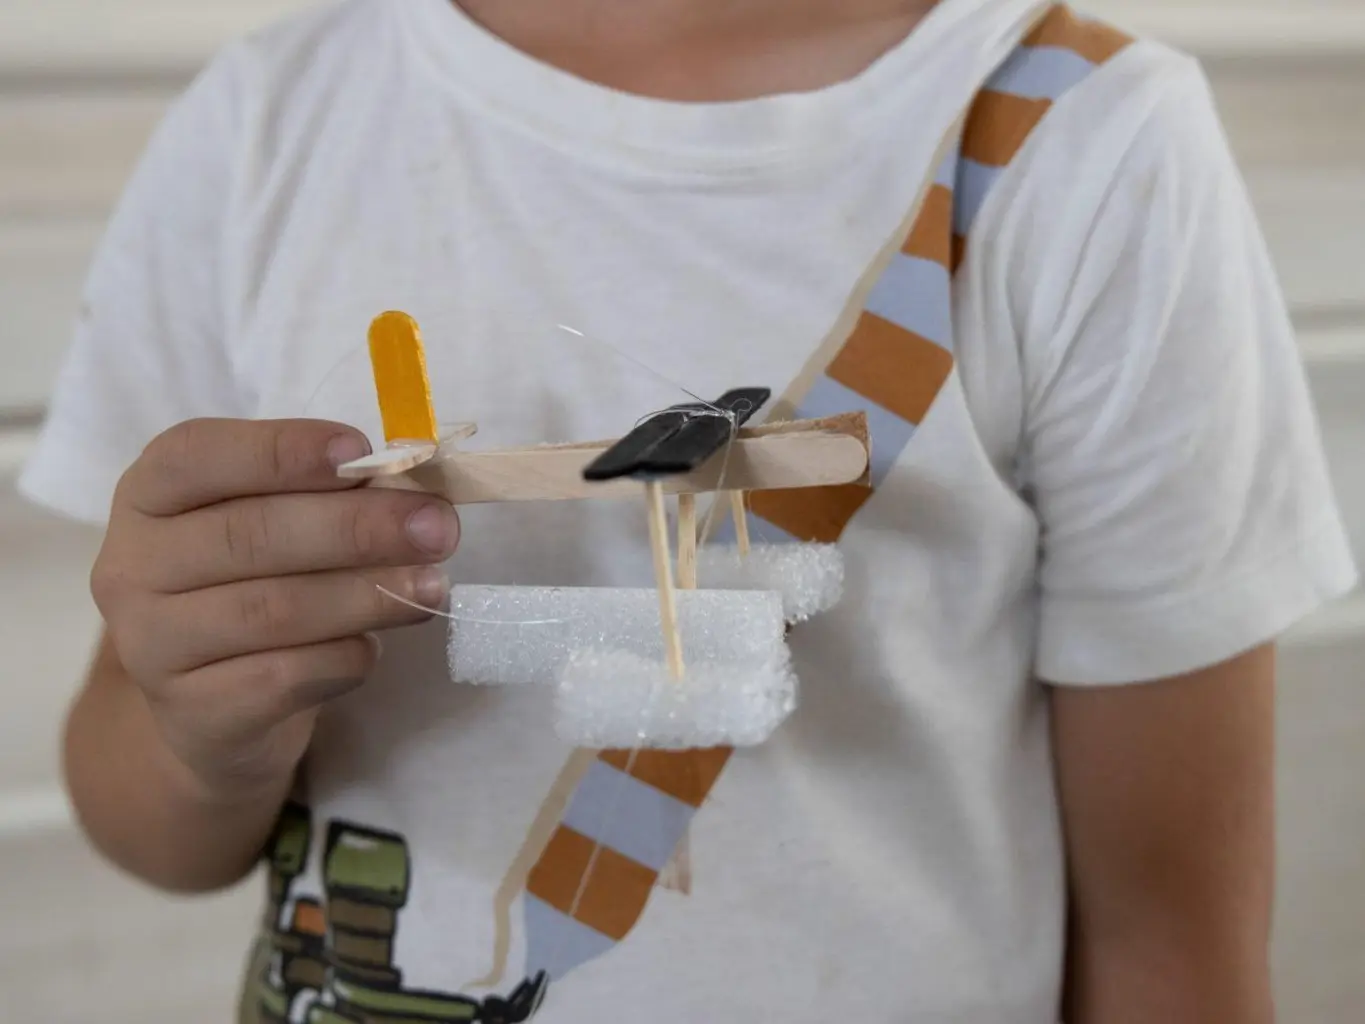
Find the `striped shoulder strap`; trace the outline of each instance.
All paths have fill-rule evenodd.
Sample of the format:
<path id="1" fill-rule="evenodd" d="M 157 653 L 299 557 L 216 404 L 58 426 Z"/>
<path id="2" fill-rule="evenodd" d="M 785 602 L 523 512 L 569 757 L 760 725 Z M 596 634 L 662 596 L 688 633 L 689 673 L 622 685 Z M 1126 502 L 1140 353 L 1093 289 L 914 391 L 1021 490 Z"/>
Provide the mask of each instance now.
<path id="1" fill-rule="evenodd" d="M 1053 103 L 1131 41 L 1109 28 L 1079 19 L 1066 7 L 1055 8 L 985 87 L 967 119 L 961 138 L 940 170 L 900 248 L 872 288 L 851 332 L 820 372 L 802 376 L 814 383 L 793 385 L 777 408 L 813 417 L 862 409 L 868 414 L 873 440 L 872 485 L 753 494 L 750 512 L 768 523 L 763 536 L 810 541 L 836 541 L 887 474 L 953 369 L 951 284 L 973 223 L 992 185 L 1021 149 Z M 730 761 L 730 749 L 676 752 L 648 750 L 575 756 L 545 807 L 561 807 L 527 878 L 523 901 L 528 976 L 558 980 L 573 969 L 606 953 L 634 929 L 664 869 Z"/>
<path id="2" fill-rule="evenodd" d="M 825 356 L 823 372 L 807 371 L 778 404 L 797 418 L 817 418 L 860 409 L 868 415 L 872 444 L 871 486 L 856 484 L 812 490 L 755 492 L 750 499 L 750 512 L 764 522 L 763 537 L 828 543 L 836 540 L 890 472 L 950 377 L 954 366 L 953 278 L 961 266 L 973 226 L 992 189 L 1055 104 L 1095 70 L 1129 46 L 1133 39 L 1101 23 L 1081 19 L 1066 5 L 1053 8 L 981 90 L 967 115 L 959 142 L 947 154 L 902 245 L 872 284 L 857 320 L 841 346 Z"/>
<path id="3" fill-rule="evenodd" d="M 972 226 L 994 184 L 1019 153 L 1053 106 L 1067 93 L 1131 44 L 1132 39 L 1105 24 L 1081 19 L 1067 6 L 1055 7 L 978 94 L 965 125 L 961 147 L 956 161 L 955 188 L 949 200 L 953 209 L 952 251 L 951 270 L 957 271 Z"/>

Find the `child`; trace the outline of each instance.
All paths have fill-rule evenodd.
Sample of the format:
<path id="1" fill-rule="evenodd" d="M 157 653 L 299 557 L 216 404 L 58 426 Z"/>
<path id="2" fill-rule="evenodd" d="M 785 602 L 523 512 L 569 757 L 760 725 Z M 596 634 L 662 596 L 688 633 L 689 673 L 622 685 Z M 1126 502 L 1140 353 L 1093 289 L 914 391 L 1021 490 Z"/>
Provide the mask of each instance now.
<path id="1" fill-rule="evenodd" d="M 69 791 L 88 835 L 116 864 L 169 891 L 234 885 L 265 856 L 271 875 L 264 930 L 244 986 L 243 1021 L 413 1021 L 880 1022 L 1258 1024 L 1272 1020 L 1266 952 L 1271 893 L 1273 641 L 1285 628 L 1355 583 L 1283 301 L 1203 79 L 1189 58 L 1033 0 L 342 0 L 229 46 L 171 111 L 134 176 L 91 272 L 82 324 L 23 488 L 37 501 L 108 527 L 91 586 L 109 628 L 64 737 Z M 460 531 L 453 509 L 416 494 L 350 488 L 332 468 L 364 452 L 373 399 L 363 374 L 332 376 L 377 313 L 396 307 L 421 322 L 450 416 L 492 414 L 524 439 L 609 436 L 656 397 L 642 382 L 668 378 L 706 397 L 738 384 L 770 385 L 800 413 L 867 409 L 873 432 L 873 489 L 754 496 L 755 527 L 841 542 L 849 576 L 842 606 L 792 633 L 802 706 L 774 739 L 755 750 L 593 755 L 557 743 L 543 693 L 455 686 L 443 663 L 440 608 Z M 464 582 L 642 583 L 635 551 L 599 504 L 481 509 L 451 569 Z M 649 372 L 632 378 L 609 345 Z"/>

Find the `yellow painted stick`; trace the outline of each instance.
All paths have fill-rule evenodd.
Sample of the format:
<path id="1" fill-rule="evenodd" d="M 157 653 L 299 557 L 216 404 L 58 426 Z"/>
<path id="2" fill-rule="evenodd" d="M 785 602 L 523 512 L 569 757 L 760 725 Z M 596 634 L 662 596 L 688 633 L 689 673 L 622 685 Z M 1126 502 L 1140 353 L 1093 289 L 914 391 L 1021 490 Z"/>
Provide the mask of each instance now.
<path id="1" fill-rule="evenodd" d="M 369 333 L 369 346 L 372 366 L 386 443 L 409 442 L 439 443 L 438 430 L 419 327 L 413 318 L 402 312 L 391 311 L 382 314 L 373 321 Z"/>

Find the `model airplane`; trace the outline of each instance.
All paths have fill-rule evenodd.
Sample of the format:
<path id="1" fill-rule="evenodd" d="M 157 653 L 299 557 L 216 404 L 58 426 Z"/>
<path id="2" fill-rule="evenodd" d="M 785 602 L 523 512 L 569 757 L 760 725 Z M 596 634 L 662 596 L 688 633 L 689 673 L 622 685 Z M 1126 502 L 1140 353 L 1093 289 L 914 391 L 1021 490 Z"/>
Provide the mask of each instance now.
<path id="1" fill-rule="evenodd" d="M 492 502 L 645 498 L 655 575 L 653 592 L 627 589 L 456 587 L 452 594 L 451 662 L 455 678 L 474 683 L 554 683 L 560 688 L 561 734 L 583 745 L 609 746 L 628 731 L 642 744 L 676 747 L 718 742 L 761 742 L 792 709 L 795 681 L 786 657 L 785 633 L 788 622 L 829 606 L 838 596 L 830 566 L 837 552 L 803 544 L 780 545 L 778 556 L 753 560 L 752 580 L 743 569 L 751 556 L 743 494 L 758 490 L 787 490 L 867 483 L 870 451 L 865 414 L 748 426 L 772 395 L 767 388 L 738 388 L 714 401 L 681 404 L 647 415 L 631 432 L 615 440 L 478 451 L 458 447 L 477 433 L 473 423 L 442 431 L 437 425 L 418 325 L 404 313 L 389 312 L 373 321 L 369 349 L 387 446 L 339 469 L 340 475 L 382 487 L 416 489 L 440 495 L 455 506 Z M 722 590 L 698 591 L 697 495 L 721 494 L 735 520 L 737 548 Z M 519 609 L 534 604 L 541 627 L 528 642 L 525 623 L 498 615 L 514 593 Z M 667 498 L 677 496 L 677 553 L 670 551 Z M 610 623 L 619 641 L 609 651 L 585 649 L 601 641 L 603 623 Z M 622 701 L 643 691 L 653 706 L 632 713 Z M 655 669 L 661 660 L 674 686 L 661 695 Z M 692 728 L 702 699 L 715 706 L 702 714 L 712 725 Z M 821 594 L 786 592 L 821 587 Z"/>

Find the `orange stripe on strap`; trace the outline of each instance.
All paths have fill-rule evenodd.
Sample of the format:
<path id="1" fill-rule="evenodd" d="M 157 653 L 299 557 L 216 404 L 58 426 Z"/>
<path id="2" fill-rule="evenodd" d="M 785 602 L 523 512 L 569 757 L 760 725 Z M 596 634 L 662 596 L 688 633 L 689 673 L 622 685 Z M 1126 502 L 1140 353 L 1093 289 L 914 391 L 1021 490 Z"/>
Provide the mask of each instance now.
<path id="1" fill-rule="evenodd" d="M 948 350 L 912 332 L 874 314 L 865 312 L 850 336 L 827 370 L 829 377 L 912 424 L 921 423 L 953 368 L 953 357 Z"/>
<path id="2" fill-rule="evenodd" d="M 953 191 L 941 185 L 934 185 L 926 196 L 919 216 L 902 249 L 903 254 L 936 262 L 950 268 L 952 258 L 951 245 L 953 210 Z"/>
<path id="3" fill-rule="evenodd" d="M 616 942 L 627 936 L 643 911 L 658 877 L 652 870 L 560 824 L 527 879 L 525 891 Z M 919 424 L 952 371 L 951 352 L 876 315 L 864 312 L 847 342 L 826 371 L 828 377 L 909 422 Z M 873 493 L 870 485 L 854 484 L 839 487 L 753 492 L 748 496 L 751 512 L 801 541 L 834 543 Z M 691 807 L 701 807 L 733 753 L 729 748 L 675 752 L 649 749 L 599 752 L 599 760 Z M 988 90 L 978 96 L 964 129 L 962 157 L 992 168 L 1008 167 L 1052 104 Z M 903 254 L 942 264 L 955 272 L 963 259 L 967 240 L 953 233 L 953 190 L 937 184 L 928 193 L 921 214 L 902 247 Z M 1114 29 L 1080 20 L 1068 9 L 1059 6 L 1033 32 L 1025 45 L 1065 48 L 1099 65 L 1133 41 Z"/>
<path id="4" fill-rule="evenodd" d="M 1055 47 L 1067 49 L 1098 65 L 1107 62 L 1133 42 L 1133 38 L 1111 26 L 1081 19 L 1067 6 L 1057 6 L 1023 43 L 1030 47 Z"/>
<path id="5" fill-rule="evenodd" d="M 615 941 L 623 940 L 637 922 L 658 876 L 652 870 L 562 825 L 556 830 L 527 880 L 526 891 L 565 915 Z"/>
<path id="6" fill-rule="evenodd" d="M 642 748 L 632 756 L 631 751 L 607 751 L 599 754 L 599 760 L 664 793 L 689 806 L 700 807 L 728 761 L 733 750 L 727 748 L 675 751 Z"/>
<path id="7" fill-rule="evenodd" d="M 979 95 L 967 122 L 963 140 L 963 156 L 982 164 L 993 167 L 1007 167 L 1051 107 L 1050 101 L 1043 99 L 1028 99 L 1006 93 L 984 90 Z"/>
<path id="8" fill-rule="evenodd" d="M 873 493 L 871 486 L 850 484 L 828 487 L 788 490 L 769 490 L 753 492 L 749 496 L 751 512 L 799 540 L 817 543 L 835 543 L 852 518 Z"/>

